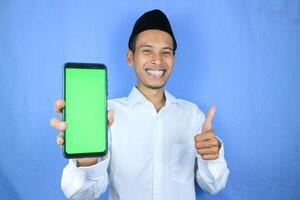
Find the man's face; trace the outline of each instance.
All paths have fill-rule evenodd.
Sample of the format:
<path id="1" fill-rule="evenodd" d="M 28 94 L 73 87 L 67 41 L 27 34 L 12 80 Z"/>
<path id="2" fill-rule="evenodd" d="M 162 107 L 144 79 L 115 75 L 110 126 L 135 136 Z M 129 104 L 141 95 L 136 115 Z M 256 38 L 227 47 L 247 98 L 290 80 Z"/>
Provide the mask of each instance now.
<path id="1" fill-rule="evenodd" d="M 175 61 L 175 56 L 173 53 L 173 41 L 171 36 L 167 33 L 163 31 L 155 30 L 147 30 L 138 34 L 136 40 L 134 53 L 130 50 L 128 50 L 127 57 L 127 61 L 129 65 L 134 67 L 138 82 L 138 88 L 143 89 L 158 89 L 162 88 L 165 84 L 173 68 Z"/>

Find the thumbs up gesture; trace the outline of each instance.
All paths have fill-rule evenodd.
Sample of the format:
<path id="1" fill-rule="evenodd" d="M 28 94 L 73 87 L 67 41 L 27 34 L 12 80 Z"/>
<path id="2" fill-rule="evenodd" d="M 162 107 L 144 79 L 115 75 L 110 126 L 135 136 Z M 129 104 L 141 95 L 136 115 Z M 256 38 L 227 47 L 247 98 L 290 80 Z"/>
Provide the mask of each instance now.
<path id="1" fill-rule="evenodd" d="M 213 160 L 218 159 L 219 155 L 220 145 L 220 143 L 216 137 L 216 136 L 212 128 L 212 123 L 213 117 L 216 111 L 216 107 L 212 106 L 209 110 L 205 121 L 202 128 L 201 133 L 197 134 L 194 139 L 195 141 L 195 146 L 198 154 L 201 155 L 202 159 L 207 160 Z"/>

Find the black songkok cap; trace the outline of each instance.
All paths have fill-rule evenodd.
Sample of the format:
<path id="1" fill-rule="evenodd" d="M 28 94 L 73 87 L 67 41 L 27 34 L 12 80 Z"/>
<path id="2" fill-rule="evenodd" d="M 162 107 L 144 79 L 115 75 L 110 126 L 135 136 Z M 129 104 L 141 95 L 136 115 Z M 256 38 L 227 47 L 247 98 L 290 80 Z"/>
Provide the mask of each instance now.
<path id="1" fill-rule="evenodd" d="M 176 51 L 177 45 L 170 23 L 167 17 L 161 10 L 156 9 L 147 12 L 142 15 L 136 22 L 131 33 L 128 44 L 129 49 L 133 51 L 134 47 L 131 47 L 131 43 L 135 36 L 144 31 L 152 29 L 156 30 L 160 30 L 166 32 L 170 34 L 173 40 L 173 44 L 174 52 Z"/>

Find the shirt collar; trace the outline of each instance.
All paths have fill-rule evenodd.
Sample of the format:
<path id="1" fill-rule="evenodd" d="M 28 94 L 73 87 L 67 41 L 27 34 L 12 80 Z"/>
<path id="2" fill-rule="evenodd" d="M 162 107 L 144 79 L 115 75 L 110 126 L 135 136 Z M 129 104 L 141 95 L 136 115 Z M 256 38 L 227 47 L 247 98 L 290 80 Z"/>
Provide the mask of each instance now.
<path id="1" fill-rule="evenodd" d="M 135 87 L 133 87 L 128 97 L 129 104 L 130 106 L 134 105 L 138 103 L 149 102 L 143 94 Z M 166 99 L 166 106 L 167 106 L 173 103 L 178 103 L 178 100 L 171 94 L 166 90 L 164 88 L 164 91 Z"/>

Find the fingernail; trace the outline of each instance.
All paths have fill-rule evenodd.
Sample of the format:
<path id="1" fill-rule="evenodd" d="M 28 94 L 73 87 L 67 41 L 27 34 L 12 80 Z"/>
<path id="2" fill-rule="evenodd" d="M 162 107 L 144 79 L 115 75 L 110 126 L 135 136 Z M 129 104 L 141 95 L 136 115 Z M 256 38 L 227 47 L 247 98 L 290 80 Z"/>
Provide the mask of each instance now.
<path id="1" fill-rule="evenodd" d="M 59 129 L 61 129 L 65 128 L 65 123 L 63 122 L 61 122 L 58 126 Z"/>

